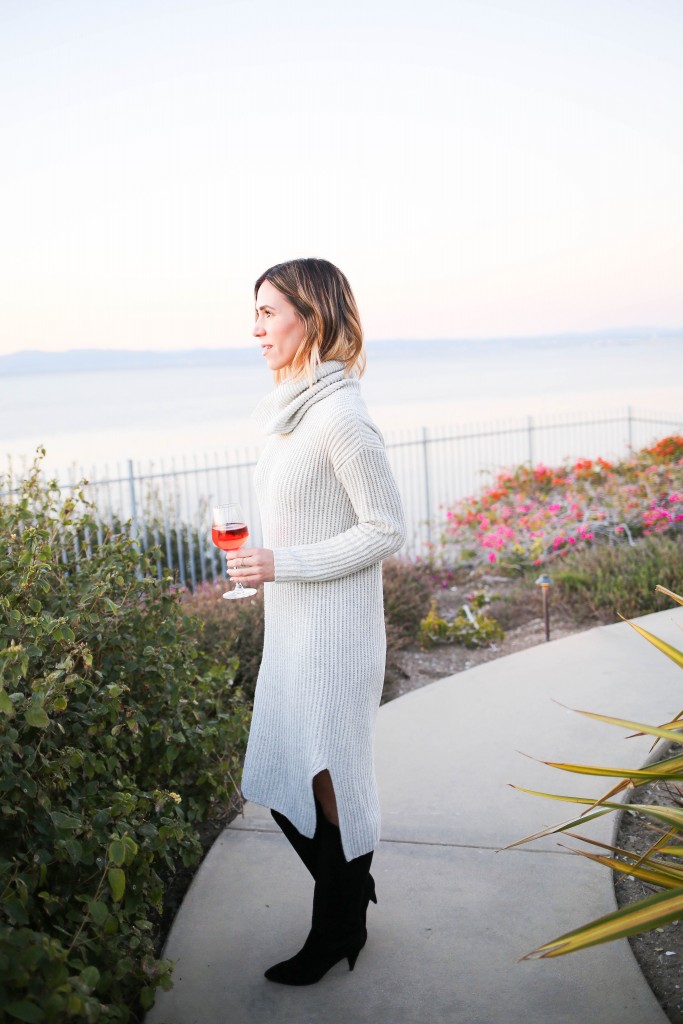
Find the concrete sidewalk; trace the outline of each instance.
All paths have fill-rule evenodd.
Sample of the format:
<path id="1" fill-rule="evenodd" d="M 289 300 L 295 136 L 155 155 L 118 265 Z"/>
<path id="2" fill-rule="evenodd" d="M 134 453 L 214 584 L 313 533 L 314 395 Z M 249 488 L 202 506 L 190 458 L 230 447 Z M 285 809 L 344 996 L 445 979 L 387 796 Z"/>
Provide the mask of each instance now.
<path id="1" fill-rule="evenodd" d="M 554 703 L 654 723 L 668 720 L 683 707 L 680 670 L 624 623 L 541 645 L 444 679 L 380 707 L 375 760 L 383 813 L 382 839 L 373 861 L 379 904 L 368 907 L 368 940 L 352 974 L 343 960 L 316 985 L 299 989 L 276 985 L 262 978 L 265 967 L 299 950 L 309 928 L 313 881 L 265 809 L 253 804 L 220 835 L 197 874 L 174 923 L 163 955 L 175 961 L 174 989 L 159 993 L 146 1024 L 447 1024 L 663 1024 L 666 1020 L 624 940 L 549 961 L 519 963 L 517 959 L 538 945 L 615 908 L 610 872 L 558 848 L 558 836 L 511 851 L 496 852 L 503 846 L 573 814 L 576 806 L 542 800 L 511 790 L 507 784 L 574 795 L 600 795 L 610 782 L 561 773 L 522 756 L 627 767 L 639 766 L 648 759 L 649 738 L 627 740 L 625 731 L 577 716 Z M 680 648 L 683 609 L 671 609 L 636 621 Z M 583 833 L 610 840 L 616 819 L 610 814 L 582 828 Z"/>

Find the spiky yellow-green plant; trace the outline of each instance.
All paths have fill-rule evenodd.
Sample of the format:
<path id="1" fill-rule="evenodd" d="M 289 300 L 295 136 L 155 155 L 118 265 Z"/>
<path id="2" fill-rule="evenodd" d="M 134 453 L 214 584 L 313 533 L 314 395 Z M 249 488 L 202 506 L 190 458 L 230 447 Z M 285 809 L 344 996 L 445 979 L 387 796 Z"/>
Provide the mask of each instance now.
<path id="1" fill-rule="evenodd" d="M 630 804 L 629 808 L 660 824 L 661 835 L 645 854 L 639 855 L 575 834 L 570 830 L 604 814 L 623 809 L 623 802 L 613 799 L 628 790 L 648 782 L 666 781 L 677 787 L 683 796 L 683 753 L 668 754 L 639 770 L 550 762 L 543 762 L 553 767 L 578 774 L 621 779 L 606 793 L 597 799 L 563 796 L 514 787 L 537 796 L 587 806 L 583 813 L 511 844 L 508 849 L 552 834 L 565 833 L 605 852 L 596 853 L 581 849 L 574 851 L 615 871 L 628 874 L 660 887 L 661 891 L 545 943 L 526 955 L 523 959 L 556 957 L 580 949 L 653 929 L 683 916 L 683 807 L 648 804 Z M 656 726 L 584 711 L 578 713 L 603 722 L 655 737 L 655 745 L 662 741 L 674 742 L 683 739 L 683 709 L 672 721 Z M 634 629 L 683 669 L 683 652 L 630 621 Z M 683 606 L 683 598 L 659 585 L 657 589 Z"/>

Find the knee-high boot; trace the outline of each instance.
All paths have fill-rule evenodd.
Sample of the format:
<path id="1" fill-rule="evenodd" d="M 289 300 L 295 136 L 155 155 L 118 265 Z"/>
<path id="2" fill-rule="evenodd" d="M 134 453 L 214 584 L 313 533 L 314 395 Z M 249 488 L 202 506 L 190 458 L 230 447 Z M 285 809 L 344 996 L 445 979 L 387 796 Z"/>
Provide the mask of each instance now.
<path id="1" fill-rule="evenodd" d="M 286 816 L 271 808 L 271 815 L 289 842 L 315 880 L 319 841 L 319 814 L 316 801 L 317 822 L 314 837 L 309 838 L 301 834 Z"/>
<path id="2" fill-rule="evenodd" d="M 321 826 L 321 820 L 324 816 L 321 806 L 316 798 L 316 832 L 312 838 L 304 837 L 286 816 L 271 808 L 271 815 L 314 879 L 316 875 Z M 365 897 L 364 916 L 370 901 L 377 903 L 377 899 L 374 880 L 371 874 L 368 874 Z"/>
<path id="3" fill-rule="evenodd" d="M 368 875 L 373 856 L 372 852 L 347 862 L 344 856 L 339 828 L 323 818 L 319 823 L 320 839 L 313 904 L 312 927 L 302 949 L 293 957 L 274 965 L 264 973 L 267 979 L 285 984 L 301 986 L 318 982 L 330 968 L 344 958 L 348 960 L 350 971 L 354 968 L 357 957 L 368 937 L 364 921 Z"/>

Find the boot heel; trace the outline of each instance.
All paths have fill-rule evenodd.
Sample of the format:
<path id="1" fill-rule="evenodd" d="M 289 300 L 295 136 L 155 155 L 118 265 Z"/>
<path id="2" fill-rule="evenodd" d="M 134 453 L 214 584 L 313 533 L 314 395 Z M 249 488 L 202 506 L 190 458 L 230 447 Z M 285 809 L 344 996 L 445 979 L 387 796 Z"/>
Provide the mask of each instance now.
<path id="1" fill-rule="evenodd" d="M 358 957 L 359 951 L 358 951 L 353 954 L 348 956 L 349 971 L 353 971 L 355 966 L 356 961 Z"/>

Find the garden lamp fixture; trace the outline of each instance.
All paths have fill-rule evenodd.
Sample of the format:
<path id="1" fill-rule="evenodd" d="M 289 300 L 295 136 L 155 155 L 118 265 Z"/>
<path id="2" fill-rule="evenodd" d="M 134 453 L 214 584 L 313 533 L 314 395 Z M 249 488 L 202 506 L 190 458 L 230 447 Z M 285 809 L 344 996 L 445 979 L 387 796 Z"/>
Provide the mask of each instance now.
<path id="1" fill-rule="evenodd" d="M 546 643 L 550 638 L 549 613 L 548 590 L 553 581 L 550 576 L 546 574 L 542 574 L 535 582 L 535 585 L 540 586 L 542 591 L 543 607 L 545 626 L 545 635 Z"/>

